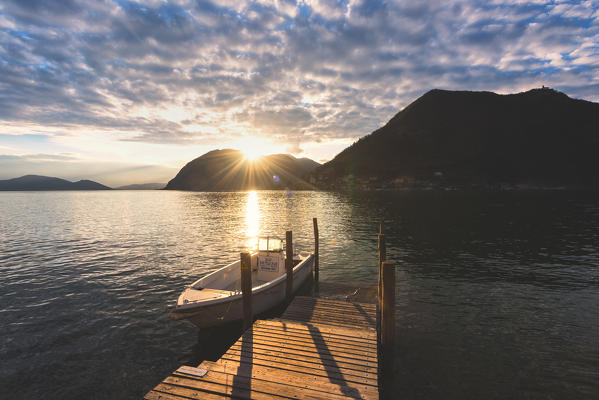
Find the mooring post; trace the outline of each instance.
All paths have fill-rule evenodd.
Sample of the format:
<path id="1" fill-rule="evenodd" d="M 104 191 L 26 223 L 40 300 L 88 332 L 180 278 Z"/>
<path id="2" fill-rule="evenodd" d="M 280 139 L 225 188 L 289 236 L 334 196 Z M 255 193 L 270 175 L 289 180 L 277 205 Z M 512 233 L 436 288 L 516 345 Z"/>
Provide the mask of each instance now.
<path id="1" fill-rule="evenodd" d="M 318 226 L 317 217 L 313 218 L 314 233 L 315 243 L 314 264 L 314 278 L 315 282 L 318 282 L 319 278 L 319 237 Z"/>
<path id="2" fill-rule="evenodd" d="M 286 275 L 286 297 L 287 303 L 291 301 L 293 294 L 293 250 L 292 235 L 292 231 L 286 231 L 286 257 L 285 261 Z"/>
<path id="3" fill-rule="evenodd" d="M 243 306 L 243 330 L 245 331 L 251 327 L 253 321 L 252 308 L 252 288 L 251 265 L 251 254 L 248 252 L 241 252 L 240 256 L 241 258 L 241 286 Z"/>
<path id="4" fill-rule="evenodd" d="M 382 308 L 382 298 L 383 294 L 382 281 L 382 264 L 386 259 L 386 247 L 385 236 L 383 233 L 383 222 L 381 222 L 378 237 L 378 280 L 377 303 L 377 335 L 379 343 L 380 341 L 380 334 L 381 336 L 380 324 Z"/>
<path id="5" fill-rule="evenodd" d="M 382 302 L 381 337 L 382 377 L 382 399 L 393 399 L 394 365 L 395 331 L 395 263 L 388 261 L 382 261 L 382 287 L 383 291 Z"/>

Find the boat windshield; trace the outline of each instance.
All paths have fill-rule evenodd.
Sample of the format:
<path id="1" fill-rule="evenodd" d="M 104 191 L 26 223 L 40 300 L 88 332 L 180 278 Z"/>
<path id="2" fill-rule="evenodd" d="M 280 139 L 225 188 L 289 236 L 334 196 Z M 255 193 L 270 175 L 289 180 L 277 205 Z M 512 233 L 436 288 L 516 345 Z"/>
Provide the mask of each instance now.
<path id="1" fill-rule="evenodd" d="M 282 251 L 283 247 L 282 240 L 277 238 L 271 238 L 268 237 L 264 238 L 259 238 L 258 243 L 258 250 L 261 251 Z"/>

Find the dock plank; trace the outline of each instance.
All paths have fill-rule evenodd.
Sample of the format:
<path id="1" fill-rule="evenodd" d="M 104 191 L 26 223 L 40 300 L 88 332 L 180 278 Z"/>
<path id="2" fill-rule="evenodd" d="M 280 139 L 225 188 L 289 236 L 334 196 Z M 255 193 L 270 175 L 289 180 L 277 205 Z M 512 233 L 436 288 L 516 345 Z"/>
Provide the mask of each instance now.
<path id="1" fill-rule="evenodd" d="M 281 360 L 279 361 L 282 362 L 300 361 L 305 363 L 321 365 L 326 369 L 329 365 L 328 360 L 321 360 L 317 357 L 304 357 L 297 355 L 287 353 L 283 354 L 275 351 L 263 351 L 248 353 L 250 352 L 243 352 L 237 349 L 230 349 L 223 357 L 227 356 L 236 357 L 243 357 L 247 359 L 264 358 Z M 333 365 L 340 371 L 352 371 L 356 374 L 364 374 L 369 373 L 376 374 L 376 368 L 357 364 L 349 364 L 336 360 Z"/>
<path id="2" fill-rule="evenodd" d="M 230 348 L 239 351 L 243 354 L 252 354 L 256 353 L 261 354 L 265 354 L 277 356 L 284 358 L 297 358 L 308 361 L 315 362 L 319 362 L 325 365 L 337 365 L 335 364 L 343 365 L 345 368 L 365 371 L 375 369 L 376 371 L 376 362 L 372 362 L 342 357 L 336 357 L 324 352 L 295 351 L 283 348 L 276 348 L 258 345 L 254 345 L 254 349 L 247 351 L 238 346 L 234 345 Z"/>
<path id="3" fill-rule="evenodd" d="M 305 353 L 304 352 L 323 354 L 325 352 L 331 357 L 337 357 L 341 359 L 353 360 L 348 362 L 354 362 L 354 360 L 369 362 L 376 362 L 376 355 L 366 352 L 356 351 L 345 349 L 337 349 L 325 342 L 316 343 L 300 342 L 293 340 L 286 340 L 286 338 L 277 339 L 264 337 L 260 335 L 252 334 L 251 337 L 242 338 L 232 346 L 237 346 L 242 348 L 246 344 L 253 345 L 254 349 L 260 348 L 281 350 L 291 352 Z"/>
<path id="4" fill-rule="evenodd" d="M 376 343 L 376 331 L 368 329 L 362 330 L 354 328 L 350 328 L 338 326 L 329 326 L 329 324 L 322 324 L 319 328 L 320 332 L 326 337 L 332 336 L 333 337 L 353 339 L 367 343 Z M 304 322 L 295 320 L 271 319 L 272 320 L 259 320 L 255 322 L 261 324 L 269 326 L 277 326 L 283 329 L 291 329 L 310 334 L 309 327 L 311 325 Z"/>
<path id="5" fill-rule="evenodd" d="M 376 330 L 376 307 L 372 305 L 320 299 L 302 296 L 298 296 L 294 301 L 285 311 L 280 319 L 300 321 L 307 323 L 314 323 L 341 326 L 351 328 L 371 329 Z"/>
<path id="6" fill-rule="evenodd" d="M 267 356 L 248 358 L 238 354 L 226 354 L 217 363 L 225 365 L 229 363 L 247 363 L 269 367 L 274 367 L 291 371 L 295 371 L 313 375 L 326 377 L 333 382 L 337 380 L 373 386 L 377 386 L 377 375 L 374 373 L 367 373 L 339 368 L 335 371 L 327 370 L 325 366 L 318 364 L 300 361 L 301 360 L 286 360 L 278 358 L 270 358 Z"/>
<path id="7" fill-rule="evenodd" d="M 358 345 L 359 346 L 352 346 L 351 342 L 349 343 L 337 342 L 333 340 L 324 341 L 320 339 L 304 337 L 291 334 L 282 334 L 278 332 L 268 331 L 269 330 L 263 331 L 259 330 L 254 327 L 254 336 L 273 341 L 286 340 L 292 339 L 297 345 L 310 345 L 314 344 L 316 346 L 325 345 L 335 350 L 348 352 L 359 355 L 370 355 L 372 351 L 371 348 Z"/>
<path id="8" fill-rule="evenodd" d="M 219 399 L 241 398 L 246 399 L 379 399 L 376 322 L 376 309 L 373 305 L 297 296 L 279 319 L 257 320 L 227 351 L 217 362 L 205 361 L 196 369 L 188 366 L 177 370 L 145 395 L 146 400 Z"/>
<path id="9" fill-rule="evenodd" d="M 243 363 L 237 363 L 219 364 L 215 362 L 205 361 L 199 367 L 232 375 L 238 375 L 253 379 L 266 380 L 275 383 L 281 383 L 293 387 L 299 387 L 303 390 L 308 388 L 312 391 L 325 393 L 343 397 L 350 393 L 354 393 L 358 395 L 362 398 L 371 397 L 376 394 L 376 389 L 371 386 L 360 384 L 341 382 L 342 381 L 332 382 L 324 377 L 284 370 L 274 367 L 268 367 Z"/>

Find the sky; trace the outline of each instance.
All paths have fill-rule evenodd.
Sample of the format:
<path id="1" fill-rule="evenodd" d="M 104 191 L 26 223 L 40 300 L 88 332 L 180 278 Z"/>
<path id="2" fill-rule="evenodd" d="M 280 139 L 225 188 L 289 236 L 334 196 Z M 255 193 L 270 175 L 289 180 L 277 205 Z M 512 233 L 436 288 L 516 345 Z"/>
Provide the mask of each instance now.
<path id="1" fill-rule="evenodd" d="M 385 124 L 392 116 L 430 89 L 487 90 L 502 93 L 520 92 L 544 85 L 563 91 L 570 96 L 599 102 L 599 0 L 584 1 L 464 0 L 356 1 L 352 0 L 278 1 L 154 1 L 3 0 L 0 4 L 0 180 L 31 173 L 74 179 L 94 179 L 113 187 L 132 183 L 167 182 L 187 162 L 215 148 L 235 148 L 256 153 L 288 153 L 325 162 L 351 143 Z"/>

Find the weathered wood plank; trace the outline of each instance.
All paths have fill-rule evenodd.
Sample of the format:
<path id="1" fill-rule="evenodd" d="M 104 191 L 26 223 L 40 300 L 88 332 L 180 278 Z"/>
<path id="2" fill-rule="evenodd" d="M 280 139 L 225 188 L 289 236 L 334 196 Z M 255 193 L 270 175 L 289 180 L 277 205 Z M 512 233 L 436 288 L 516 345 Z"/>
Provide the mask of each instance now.
<path id="1" fill-rule="evenodd" d="M 367 319 L 371 319 L 377 315 L 374 311 L 365 310 L 357 308 L 341 308 L 327 307 L 304 305 L 297 303 L 292 303 L 286 310 L 284 314 L 292 310 L 305 312 L 308 313 L 318 312 L 327 313 L 337 313 L 342 315 L 346 315 L 352 317 L 358 317 Z"/>
<path id="2" fill-rule="evenodd" d="M 204 361 L 199 368 L 182 367 L 145 395 L 146 400 L 223 399 L 332 399 L 339 400 L 347 398 L 378 399 L 378 367 L 376 323 L 376 306 L 372 305 L 303 297 L 296 297 L 280 319 L 256 321 L 227 351 L 217 362 Z"/>
<path id="3" fill-rule="evenodd" d="M 263 348 L 257 349 L 254 351 L 244 351 L 236 346 L 229 349 L 226 354 L 240 354 L 245 357 L 268 356 L 291 360 L 298 359 L 305 362 L 309 362 L 323 365 L 328 368 L 329 366 L 354 370 L 356 371 L 376 373 L 377 369 L 377 364 L 373 363 L 352 363 L 337 359 L 335 360 L 321 358 L 316 355 L 304 354 L 292 352 L 284 352 Z"/>
<path id="4" fill-rule="evenodd" d="M 312 305 L 306 305 L 299 303 L 292 303 L 286 310 L 284 314 L 292 310 L 297 310 L 308 313 L 312 312 L 333 313 L 337 313 L 349 316 L 359 317 L 369 319 L 373 318 L 377 315 L 375 311 L 367 310 L 359 308 L 351 307 L 338 307 L 338 308 L 326 306 Z"/>
<path id="5" fill-rule="evenodd" d="M 344 344 L 348 344 L 368 348 L 372 348 L 376 349 L 376 341 L 371 339 L 365 338 L 343 336 L 331 334 L 325 331 L 321 328 L 319 328 L 321 336 L 328 341 Z M 307 329 L 296 329 L 292 327 L 285 327 L 285 329 L 281 326 L 276 325 L 274 326 L 267 326 L 254 323 L 254 328 L 256 331 L 263 332 L 271 332 L 273 333 L 287 335 L 291 337 L 308 338 L 313 338 L 312 333 Z"/>
<path id="6" fill-rule="evenodd" d="M 340 337 L 345 337 L 357 339 L 364 339 L 371 342 L 376 343 L 376 331 L 367 329 L 361 330 L 343 327 L 317 326 L 322 335 L 332 335 Z M 261 325 L 276 326 L 282 327 L 284 329 L 294 329 L 309 333 L 309 329 L 310 325 L 303 322 L 278 319 L 273 319 L 271 320 L 260 320 L 255 322 Z"/>
<path id="7" fill-rule="evenodd" d="M 279 395 L 275 392 L 277 388 L 265 386 L 258 383 L 252 387 L 232 381 L 231 377 L 222 376 L 216 373 L 208 375 L 201 379 L 194 379 L 193 378 L 175 374 L 166 378 L 163 382 L 166 389 L 163 389 L 165 393 L 182 395 L 193 399 L 195 398 L 202 399 L 212 397 L 209 395 L 216 395 L 222 398 L 227 398 L 234 397 L 239 398 L 263 400 L 270 399 L 281 399 L 298 398 L 289 396 Z"/>
<path id="8" fill-rule="evenodd" d="M 367 327 L 363 324 L 353 324 L 348 322 L 338 321 L 333 321 L 328 318 L 320 318 L 316 317 L 312 318 L 307 318 L 303 316 L 299 315 L 287 315 L 288 318 L 293 318 L 294 320 L 303 322 L 314 325 L 326 325 L 330 326 L 341 327 L 349 329 L 372 329 L 374 332 L 374 328 Z"/>
<path id="9" fill-rule="evenodd" d="M 371 317 L 374 312 L 370 310 L 366 310 L 359 306 L 355 305 L 348 307 L 341 307 L 323 306 L 312 304 L 303 304 L 294 302 L 288 307 L 286 311 L 295 309 L 304 311 L 309 312 L 319 311 L 328 312 L 332 312 L 337 311 L 344 314 L 366 317 L 367 318 Z"/>
<path id="10" fill-rule="evenodd" d="M 187 400 L 190 398 L 188 397 L 184 397 L 175 395 L 168 393 L 160 392 L 153 390 L 149 392 L 144 396 L 144 400 Z M 216 396 L 219 398 L 217 399 L 221 399 L 224 397 L 220 396 Z M 164 385 L 160 384 L 159 383 L 158 387 L 162 387 Z"/>
<path id="11" fill-rule="evenodd" d="M 313 306 L 334 308 L 341 309 L 362 309 L 367 311 L 376 312 L 376 304 L 361 303 L 347 302 L 336 300 L 323 299 L 319 298 L 315 298 L 303 296 L 296 296 L 293 303 L 297 304 L 301 304 L 307 306 Z"/>
<path id="12" fill-rule="evenodd" d="M 369 351 L 374 351 L 376 348 L 376 341 L 365 338 L 355 338 L 353 341 L 351 337 L 343 336 L 335 336 L 323 331 L 322 328 L 328 325 L 318 325 L 318 331 L 300 331 L 293 329 L 285 329 L 274 327 L 257 327 L 256 334 L 261 335 L 274 335 L 279 336 L 283 335 L 291 340 L 299 340 L 308 341 L 313 343 L 314 341 L 334 344 L 340 347 L 353 348 Z"/>
<path id="13" fill-rule="evenodd" d="M 262 352 L 258 354 L 243 354 L 237 350 L 232 349 L 220 358 L 221 360 L 240 361 L 250 363 L 275 363 L 285 364 L 291 366 L 300 366 L 318 371 L 333 372 L 346 376 L 362 377 L 368 379 L 377 379 L 377 372 L 375 368 L 371 368 L 363 367 L 361 368 L 343 363 L 337 363 L 333 365 L 326 364 L 321 362 L 317 359 L 302 357 L 287 357 L 278 355 L 271 352 Z"/>
<path id="14" fill-rule="evenodd" d="M 319 359 L 324 363 L 330 363 L 343 362 L 349 365 L 373 367 L 377 367 L 377 362 L 354 358 L 337 355 L 333 355 L 329 353 L 310 351 L 300 349 L 296 349 L 292 347 L 277 346 L 265 344 L 261 344 L 254 343 L 252 350 L 244 349 L 239 345 L 235 344 L 230 348 L 235 348 L 241 351 L 250 352 L 261 352 L 265 351 L 274 352 L 281 355 L 285 355 L 289 357 L 299 356 L 310 357 L 314 359 Z"/>
<path id="15" fill-rule="evenodd" d="M 254 377 L 250 372 L 232 374 L 216 370 L 210 369 L 208 373 L 200 379 L 187 375 L 176 373 L 164 380 L 165 384 L 177 385 L 188 388 L 196 388 L 236 397 L 245 397 L 254 399 L 265 398 L 277 399 L 282 398 L 297 398 L 318 400 L 323 398 L 338 399 L 344 398 L 344 396 L 326 392 L 319 387 L 307 387 L 307 385 L 291 385 L 288 383 L 282 383 L 276 382 L 276 377 L 266 380 L 258 374 Z"/>
<path id="16" fill-rule="evenodd" d="M 292 311 L 284 313 L 283 318 L 305 322 L 317 322 L 329 325 L 342 326 L 347 326 L 351 328 L 363 328 L 376 329 L 376 320 L 369 321 L 371 320 L 348 317 L 346 318 L 341 314 L 336 316 L 332 314 L 329 315 L 320 313 L 310 313 Z"/>
<path id="17" fill-rule="evenodd" d="M 348 354 L 355 358 L 362 359 L 362 358 L 376 361 L 376 355 L 367 349 L 353 347 L 341 346 L 336 345 L 330 342 L 322 342 L 320 341 L 312 342 L 300 340 L 296 338 L 275 336 L 266 334 L 264 335 L 253 334 L 255 339 L 270 343 L 280 343 L 287 344 L 291 342 L 296 346 L 308 349 L 316 349 L 316 351 L 329 352 L 333 354 Z"/>
<path id="18" fill-rule="evenodd" d="M 376 310 L 374 306 L 370 306 L 366 307 L 359 303 L 345 303 L 347 304 L 339 303 L 333 304 L 329 303 L 325 303 L 298 301 L 294 301 L 289 307 L 300 307 L 306 310 L 338 310 L 342 312 L 347 313 L 359 315 L 367 315 L 374 314 Z"/>
<path id="19" fill-rule="evenodd" d="M 159 399 L 161 400 L 166 399 L 170 400 L 191 399 L 214 400 L 229 399 L 229 395 L 218 394 L 201 390 L 185 388 L 174 385 L 166 384 L 163 382 L 156 387 L 151 393 L 153 392 L 151 399 Z"/>
<path id="20" fill-rule="evenodd" d="M 369 308 L 376 308 L 376 304 L 372 303 L 358 303 L 347 301 L 335 300 L 317 297 L 303 296 L 297 296 L 294 298 L 294 302 L 316 303 L 319 304 L 328 304 L 333 306 L 342 305 L 350 305 L 357 304 L 364 307 Z"/>
<path id="21" fill-rule="evenodd" d="M 348 382 L 367 385 L 377 387 L 378 382 L 376 373 L 368 373 L 344 369 L 339 367 L 335 370 L 326 368 L 322 365 L 313 363 L 304 362 L 297 360 L 286 360 L 278 358 L 270 358 L 266 356 L 258 358 L 249 358 L 239 355 L 235 355 L 229 354 L 222 357 L 217 363 L 227 365 L 231 363 L 236 365 L 242 363 L 282 369 L 289 371 L 303 373 L 322 377 L 332 382 Z"/>
<path id="22" fill-rule="evenodd" d="M 282 339 L 268 338 L 257 335 L 253 335 L 250 337 L 245 335 L 234 344 L 241 347 L 252 347 L 255 345 L 262 345 L 271 348 L 277 348 L 284 351 L 289 350 L 308 352 L 332 356 L 357 360 L 363 360 L 367 362 L 376 362 L 376 355 L 368 352 L 357 352 L 345 349 L 335 349 L 325 343 L 303 343 L 295 341 Z"/>
<path id="23" fill-rule="evenodd" d="M 277 362 L 282 362 L 290 364 L 303 363 L 308 367 L 318 368 L 322 366 L 327 368 L 331 365 L 337 368 L 344 373 L 352 373 L 356 375 L 361 375 L 369 373 L 376 375 L 377 371 L 375 367 L 362 364 L 347 363 L 339 360 L 333 360 L 332 365 L 330 360 L 323 360 L 316 356 L 305 356 L 262 349 L 258 349 L 255 351 L 243 351 L 238 347 L 229 349 L 221 358 L 231 357 L 237 360 L 242 359 L 250 362 L 257 359 L 273 360 Z"/>
<path id="24" fill-rule="evenodd" d="M 376 316 L 375 312 L 351 308 L 352 309 L 322 307 L 318 306 L 314 307 L 301 305 L 303 304 L 292 303 L 292 305 L 287 308 L 283 315 L 283 316 L 288 313 L 292 311 L 307 313 L 316 313 L 331 314 L 344 315 L 349 317 L 365 319 L 372 319 Z"/>
<path id="25" fill-rule="evenodd" d="M 226 374 L 238 376 L 244 376 L 248 378 L 266 380 L 275 383 L 279 383 L 294 387 L 306 388 L 307 387 L 323 392 L 341 396 L 345 396 L 349 393 L 358 395 L 362 398 L 373 398 L 378 395 L 378 391 L 371 386 L 347 382 L 342 380 L 338 380 L 334 383 L 327 379 L 319 376 L 300 373 L 294 371 L 284 370 L 278 368 L 268 367 L 250 364 L 236 363 L 220 364 L 208 361 L 204 361 L 200 366 L 214 372 L 218 371 Z"/>
<path id="26" fill-rule="evenodd" d="M 288 319 L 289 314 L 298 314 L 308 316 L 320 316 L 325 318 L 349 320 L 367 324 L 368 325 L 372 325 L 376 320 L 376 315 L 363 314 L 359 314 L 352 312 L 340 310 L 306 309 L 302 309 L 301 306 L 294 306 L 287 309 L 281 318 Z"/>
<path id="27" fill-rule="evenodd" d="M 339 350 L 344 350 L 361 354 L 372 354 L 373 348 L 354 343 L 349 341 L 341 342 L 330 339 L 326 340 L 316 337 L 310 337 L 294 335 L 286 335 L 280 332 L 269 330 L 265 330 L 253 329 L 253 335 L 257 337 L 259 336 L 273 340 L 292 340 L 299 344 L 313 344 L 317 347 L 324 345 Z"/>

